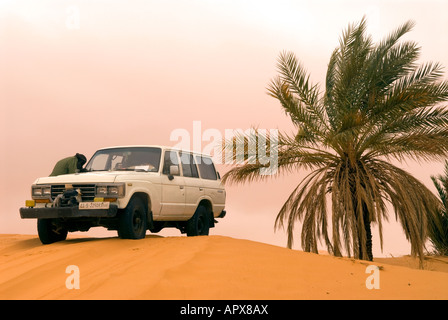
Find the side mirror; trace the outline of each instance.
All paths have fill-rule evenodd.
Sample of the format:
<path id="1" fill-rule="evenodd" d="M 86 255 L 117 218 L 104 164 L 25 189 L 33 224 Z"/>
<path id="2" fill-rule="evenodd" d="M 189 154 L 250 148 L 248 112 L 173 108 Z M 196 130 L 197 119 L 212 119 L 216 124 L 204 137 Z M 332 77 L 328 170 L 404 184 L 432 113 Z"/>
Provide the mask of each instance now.
<path id="1" fill-rule="evenodd" d="M 174 178 L 174 176 L 179 175 L 179 166 L 177 165 L 171 165 L 170 167 L 170 171 L 168 176 L 169 180 L 173 180 Z"/>
<path id="2" fill-rule="evenodd" d="M 179 175 L 179 166 L 177 165 L 171 165 L 170 168 L 170 175 Z"/>

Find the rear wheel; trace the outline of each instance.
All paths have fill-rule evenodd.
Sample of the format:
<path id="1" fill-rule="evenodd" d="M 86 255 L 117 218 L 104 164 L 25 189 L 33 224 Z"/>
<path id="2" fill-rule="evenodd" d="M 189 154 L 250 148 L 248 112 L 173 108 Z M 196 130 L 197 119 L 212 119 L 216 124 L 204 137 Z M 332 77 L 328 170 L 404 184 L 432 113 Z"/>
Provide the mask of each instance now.
<path id="1" fill-rule="evenodd" d="M 119 215 L 118 234 L 120 238 L 125 239 L 140 239 L 144 238 L 146 234 L 147 224 L 147 219 L 146 208 L 143 202 L 140 198 L 136 197 L 137 198 L 132 198 L 125 210 Z"/>
<path id="2" fill-rule="evenodd" d="M 55 224 L 53 219 L 37 219 L 37 226 L 39 238 L 42 244 L 50 244 L 56 242 L 65 240 L 67 238 L 68 230 Z"/>
<path id="3" fill-rule="evenodd" d="M 187 222 L 186 231 L 188 236 L 208 235 L 210 226 L 209 212 L 206 207 L 200 205 L 196 210 L 194 215 Z"/>

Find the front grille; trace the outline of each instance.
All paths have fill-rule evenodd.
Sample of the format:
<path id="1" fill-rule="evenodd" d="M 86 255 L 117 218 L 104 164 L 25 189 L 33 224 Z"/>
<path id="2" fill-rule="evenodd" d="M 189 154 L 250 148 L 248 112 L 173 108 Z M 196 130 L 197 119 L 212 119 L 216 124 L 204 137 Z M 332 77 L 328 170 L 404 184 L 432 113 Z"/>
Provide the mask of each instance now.
<path id="1" fill-rule="evenodd" d="M 74 190 L 79 189 L 81 190 L 82 198 L 83 201 L 93 201 L 95 196 L 95 184 L 74 184 L 72 185 Z M 66 191 L 65 186 L 64 184 L 60 185 L 52 185 L 51 188 L 51 197 L 53 200 L 58 196 L 56 195 L 62 194 Z"/>

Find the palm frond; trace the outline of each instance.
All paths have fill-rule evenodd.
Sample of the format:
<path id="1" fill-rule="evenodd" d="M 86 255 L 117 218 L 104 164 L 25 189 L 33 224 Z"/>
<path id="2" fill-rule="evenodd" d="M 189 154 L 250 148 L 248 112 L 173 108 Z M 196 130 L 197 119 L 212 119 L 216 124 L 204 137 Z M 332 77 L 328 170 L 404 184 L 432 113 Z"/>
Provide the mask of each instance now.
<path id="1" fill-rule="evenodd" d="M 445 170 L 444 175 L 430 176 L 438 192 L 441 203 L 441 207 L 435 210 L 429 214 L 428 228 L 428 235 L 431 243 L 432 243 L 435 253 L 441 255 L 448 255 L 448 161 L 445 161 Z"/>
<path id="2" fill-rule="evenodd" d="M 222 149 L 222 153 L 227 154 L 227 159 L 235 162 L 240 161 L 239 165 L 235 166 L 223 175 L 223 183 L 241 183 L 265 180 L 283 174 L 287 174 L 302 169 L 307 170 L 319 167 L 332 160 L 337 159 L 336 155 L 327 151 L 315 148 L 304 143 L 300 136 L 292 137 L 283 133 L 279 133 L 274 142 L 270 136 L 266 136 L 261 132 L 254 129 L 248 134 L 241 133 L 237 134 L 232 138 L 225 141 Z M 272 163 L 265 161 L 260 161 L 260 155 L 257 143 L 261 140 L 267 142 L 266 150 L 272 150 L 276 153 L 272 153 L 262 154 L 269 160 L 275 161 L 275 173 L 267 171 L 266 174 L 260 174 L 260 170 L 267 170 L 271 167 Z M 250 148 L 250 145 L 257 147 Z"/>

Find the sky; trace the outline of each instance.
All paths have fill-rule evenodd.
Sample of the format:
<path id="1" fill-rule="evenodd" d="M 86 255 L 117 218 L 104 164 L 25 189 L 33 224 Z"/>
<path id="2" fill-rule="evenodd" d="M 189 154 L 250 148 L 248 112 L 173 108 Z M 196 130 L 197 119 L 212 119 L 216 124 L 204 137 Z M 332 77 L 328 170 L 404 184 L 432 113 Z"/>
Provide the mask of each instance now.
<path id="1" fill-rule="evenodd" d="M 417 41 L 422 48 L 421 62 L 436 61 L 448 67 L 448 21 L 446 17 L 448 2 L 443 0 L 415 1 L 336 1 L 324 0 L 302 1 L 274 1 L 198 0 L 194 1 L 82 0 L 0 0 L 0 149 L 0 233 L 36 234 L 36 220 L 20 220 L 19 209 L 30 196 L 30 186 L 36 178 L 48 175 L 57 161 L 78 152 L 90 157 L 97 149 L 108 146 L 142 144 L 173 145 L 179 142 L 170 139 L 174 130 L 185 129 L 204 146 L 210 143 L 203 135 L 204 131 L 212 129 L 222 133 L 229 129 L 246 129 L 254 127 L 292 132 L 293 125 L 276 100 L 266 94 L 269 81 L 276 76 L 276 61 L 281 51 L 293 51 L 309 72 L 314 83 L 323 83 L 329 58 L 343 30 L 350 24 L 367 17 L 369 32 L 376 42 L 408 20 L 416 21 L 416 27 L 403 39 Z M 277 212 L 304 175 L 304 171 L 260 183 L 227 186 L 227 214 L 210 233 L 264 242 L 281 246 L 287 245 L 284 230 L 273 231 Z M 389 212 L 390 218 L 384 229 L 384 248 L 380 250 L 377 233 L 374 228 L 374 256 L 384 256 L 410 254 L 410 246 L 395 220 L 393 212 Z M 429 176 L 443 173 L 443 163 L 400 163 L 399 165 L 413 174 L 435 192 Z M 83 236 L 116 236 L 115 232 L 95 227 Z M 177 230 L 162 230 L 161 235 L 181 235 Z M 219 165 L 221 175 L 230 169 L 229 165 Z M 195 120 L 200 122 L 200 130 L 193 131 Z M 300 227 L 298 223 L 296 238 L 300 240 Z M 296 240 L 294 248 L 300 249 L 300 242 Z"/>

